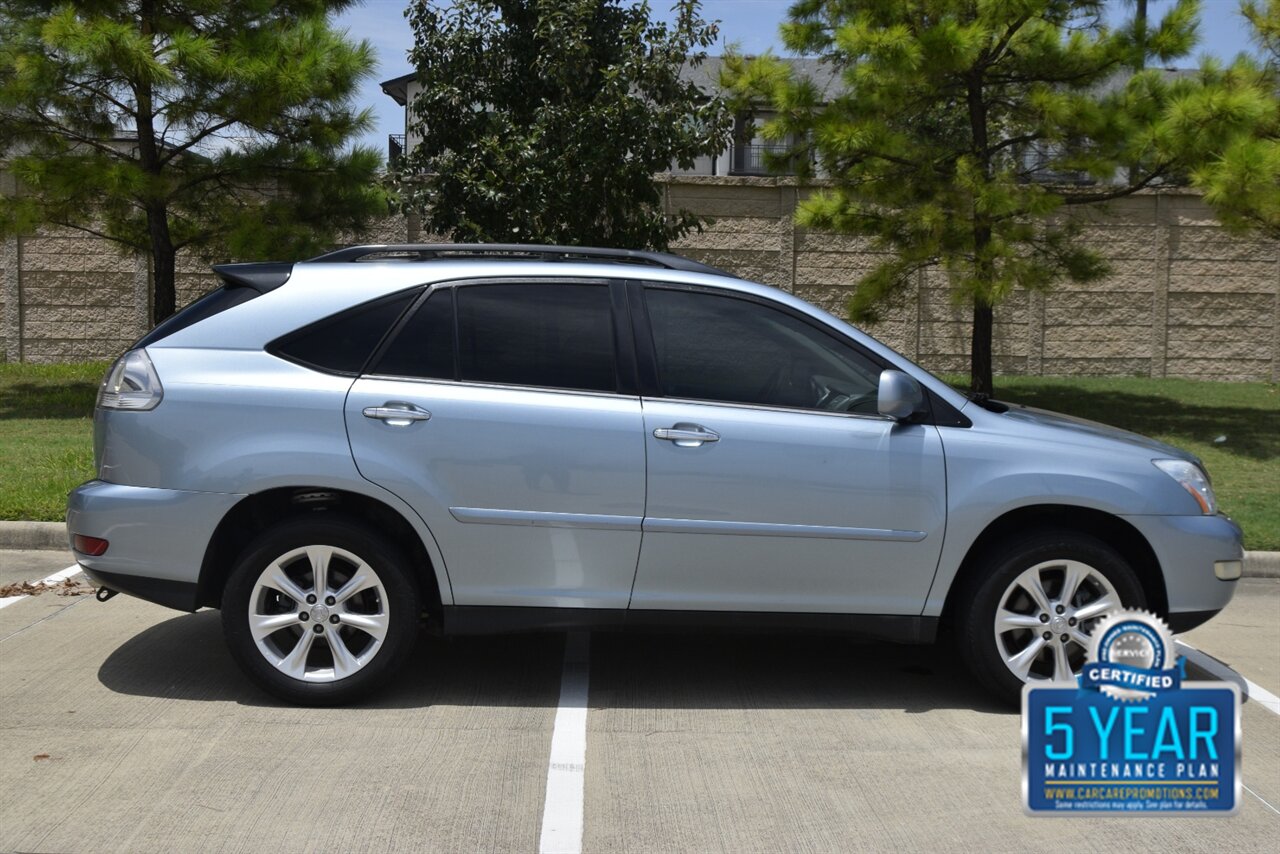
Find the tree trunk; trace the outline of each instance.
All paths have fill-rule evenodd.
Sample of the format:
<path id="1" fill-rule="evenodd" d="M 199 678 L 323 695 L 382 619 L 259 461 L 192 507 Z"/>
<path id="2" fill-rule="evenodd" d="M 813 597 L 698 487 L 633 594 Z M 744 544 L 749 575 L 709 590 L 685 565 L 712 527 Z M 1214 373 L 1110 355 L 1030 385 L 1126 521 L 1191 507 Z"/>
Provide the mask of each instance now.
<path id="1" fill-rule="evenodd" d="M 997 271 L 988 253 L 992 238 L 992 223 L 988 214 L 980 209 L 975 198 L 973 210 L 974 272 L 977 285 L 974 302 L 971 348 L 971 391 L 988 395 L 993 393 L 992 347 L 993 329 L 993 306 L 989 299 L 994 290 Z M 981 169 L 984 181 L 990 181 L 992 173 L 988 131 L 988 113 L 984 97 L 982 75 L 978 70 L 969 82 L 967 96 L 974 157 Z"/>
<path id="2" fill-rule="evenodd" d="M 167 217 L 167 203 L 160 193 L 162 168 L 161 152 L 155 131 L 155 110 L 150 83 L 143 81 L 134 85 L 137 100 L 136 125 L 140 166 L 152 179 L 152 186 L 148 188 L 148 198 L 145 205 L 153 268 L 152 324 L 157 325 L 176 311 L 176 254 Z M 156 11 L 152 2 L 142 2 L 139 12 L 141 36 L 153 42 L 153 21 Z"/>
<path id="3" fill-rule="evenodd" d="M 176 251 L 172 244 L 167 219 L 167 212 L 162 208 L 156 212 L 148 211 L 148 225 L 150 233 L 153 268 L 152 326 L 157 325 L 176 311 Z"/>
<path id="4" fill-rule="evenodd" d="M 971 374 L 970 391 L 990 395 L 994 394 L 992 357 L 993 325 L 993 306 L 979 300 L 974 300 L 973 321 L 971 347 Z"/>

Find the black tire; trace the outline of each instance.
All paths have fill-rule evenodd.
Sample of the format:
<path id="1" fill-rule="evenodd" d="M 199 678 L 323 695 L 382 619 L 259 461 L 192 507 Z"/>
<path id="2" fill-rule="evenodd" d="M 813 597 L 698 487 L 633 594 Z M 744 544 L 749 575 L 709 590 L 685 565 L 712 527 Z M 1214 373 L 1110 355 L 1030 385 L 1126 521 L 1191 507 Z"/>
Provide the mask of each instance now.
<path id="1" fill-rule="evenodd" d="M 295 704 L 311 706 L 341 705 L 368 698 L 399 669 L 413 649 L 420 628 L 421 598 L 406 556 L 392 543 L 355 519 L 326 512 L 287 520 L 265 531 L 249 544 L 233 568 L 222 597 L 222 622 L 225 639 L 235 660 L 253 681 L 276 697 Z M 263 573 L 281 557 L 304 547 L 339 550 L 359 558 L 371 569 L 380 585 L 352 596 L 348 603 L 334 603 L 334 613 L 312 620 L 311 609 L 326 602 L 297 603 L 273 587 L 257 588 Z M 269 650 L 286 651 L 320 622 L 318 637 L 307 639 L 299 659 L 306 679 L 289 675 L 268 658 Z M 292 614 L 300 620 L 267 636 L 261 649 L 250 628 L 250 604 L 263 616 Z M 358 663 L 362 649 L 369 657 L 350 674 L 338 679 L 337 655 L 330 642 L 330 631 L 340 631 L 336 638 Z M 351 561 L 336 552 L 330 559 L 330 578 L 339 583 L 355 574 Z M 350 620 L 366 614 L 386 626 L 379 643 L 375 633 L 342 624 L 344 612 Z M 305 579 L 316 577 L 306 556 L 287 563 L 291 577 L 305 580 L 296 589 L 308 592 Z M 327 655 L 331 674 L 325 678 L 321 665 Z M 297 612 L 309 611 L 305 622 Z M 337 615 L 337 626 L 330 622 Z"/>
<path id="2" fill-rule="evenodd" d="M 968 584 L 959 591 L 955 628 L 958 650 L 967 667 L 979 683 L 1001 700 L 1013 706 L 1019 705 L 1025 680 L 1016 675 L 1006 661 L 995 634 L 996 615 L 1009 588 L 1025 572 L 1038 565 L 1053 561 L 1076 561 L 1101 574 L 1113 588 L 1123 607 L 1147 608 L 1147 598 L 1137 575 L 1125 559 L 1112 547 L 1092 536 L 1063 530 L 1040 530 L 1017 537 L 993 547 L 981 556 Z M 1044 653 L 1036 666 L 1042 668 L 1060 653 L 1055 649 Z M 1080 656 L 1079 644 L 1073 643 L 1068 661 Z M 1030 634 L 1039 632 L 1039 628 L 1027 630 L 1028 645 L 1036 641 Z M 1052 580 L 1054 570 L 1050 569 L 1045 571 Z M 1093 625 L 1095 618 L 1080 625 Z M 1005 635 L 1016 641 L 1019 635 Z"/>

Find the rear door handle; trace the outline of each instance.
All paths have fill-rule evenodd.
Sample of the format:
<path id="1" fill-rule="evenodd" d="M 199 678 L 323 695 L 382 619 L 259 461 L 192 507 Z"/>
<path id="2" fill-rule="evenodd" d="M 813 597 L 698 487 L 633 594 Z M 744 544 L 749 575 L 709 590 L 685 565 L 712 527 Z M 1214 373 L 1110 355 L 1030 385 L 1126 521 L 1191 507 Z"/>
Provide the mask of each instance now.
<path id="1" fill-rule="evenodd" d="M 705 443 L 711 443 L 718 442 L 720 438 L 719 434 L 700 425 L 694 424 L 678 424 L 668 428 L 656 428 L 653 432 L 654 437 L 661 440 L 671 441 L 679 447 L 698 447 Z"/>
<path id="2" fill-rule="evenodd" d="M 382 406 L 376 407 L 367 407 L 363 409 L 363 415 L 368 418 L 380 420 L 390 426 L 404 427 L 416 422 L 429 420 L 431 416 L 430 412 L 410 403 L 395 401 L 389 401 Z"/>

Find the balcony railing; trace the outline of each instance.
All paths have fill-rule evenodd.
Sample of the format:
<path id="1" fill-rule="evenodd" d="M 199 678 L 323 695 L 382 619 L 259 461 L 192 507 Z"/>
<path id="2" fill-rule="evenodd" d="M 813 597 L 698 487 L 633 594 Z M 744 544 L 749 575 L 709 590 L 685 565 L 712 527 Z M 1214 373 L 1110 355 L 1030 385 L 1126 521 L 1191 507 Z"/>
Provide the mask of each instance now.
<path id="1" fill-rule="evenodd" d="M 787 164 L 775 169 L 770 168 L 767 155 L 784 156 L 788 150 L 787 145 L 778 143 L 764 144 L 740 144 L 736 143 L 731 146 L 730 159 L 730 175 L 786 175 L 795 174 L 794 166 Z"/>
<path id="2" fill-rule="evenodd" d="M 390 134 L 388 137 L 388 166 L 390 170 L 395 170 L 399 168 L 400 162 L 405 152 L 405 134 Z"/>

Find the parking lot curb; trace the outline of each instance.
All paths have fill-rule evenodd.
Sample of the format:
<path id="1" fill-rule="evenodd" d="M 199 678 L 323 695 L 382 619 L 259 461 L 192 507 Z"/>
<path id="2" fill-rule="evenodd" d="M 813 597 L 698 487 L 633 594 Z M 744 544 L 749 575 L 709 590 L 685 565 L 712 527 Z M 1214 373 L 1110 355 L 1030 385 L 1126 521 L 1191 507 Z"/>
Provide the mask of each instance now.
<path id="1" fill-rule="evenodd" d="M 65 550 L 69 547 L 65 523 L 55 522 L 12 521 L 0 521 L 0 549 Z"/>
<path id="2" fill-rule="evenodd" d="M 1242 576 L 1250 578 L 1280 578 L 1280 552 L 1246 551 Z"/>

